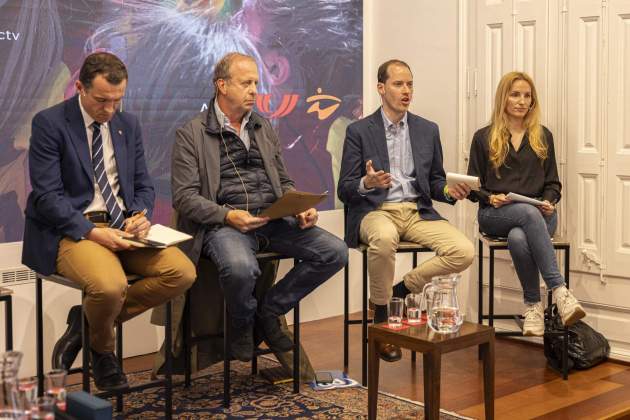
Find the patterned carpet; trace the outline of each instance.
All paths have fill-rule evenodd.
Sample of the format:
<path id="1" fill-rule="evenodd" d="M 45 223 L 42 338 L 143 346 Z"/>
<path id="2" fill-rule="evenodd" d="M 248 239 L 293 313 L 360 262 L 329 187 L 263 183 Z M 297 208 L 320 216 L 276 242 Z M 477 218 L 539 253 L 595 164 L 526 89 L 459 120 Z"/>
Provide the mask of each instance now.
<path id="1" fill-rule="evenodd" d="M 259 376 L 251 376 L 249 363 L 232 362 L 232 403 L 230 409 L 224 409 L 222 405 L 222 364 L 215 365 L 196 375 L 190 388 L 186 390 L 182 383 L 182 377 L 176 376 L 173 397 L 174 417 L 180 419 L 304 419 L 308 418 L 323 419 L 360 419 L 367 418 L 367 390 L 360 387 L 322 391 L 314 391 L 307 385 L 302 385 L 300 394 L 292 393 L 292 384 L 272 385 Z M 124 415 L 119 415 L 117 419 L 157 419 L 163 417 L 163 401 L 161 388 L 153 388 L 127 395 L 124 402 Z M 379 398 L 378 419 L 424 419 L 422 404 L 397 398 L 389 395 L 381 394 Z M 128 375 L 131 384 L 149 380 L 150 371 Z M 277 362 L 263 358 L 259 358 L 259 368 L 275 366 Z M 465 418 L 452 413 L 442 412 L 440 418 L 449 420 Z"/>

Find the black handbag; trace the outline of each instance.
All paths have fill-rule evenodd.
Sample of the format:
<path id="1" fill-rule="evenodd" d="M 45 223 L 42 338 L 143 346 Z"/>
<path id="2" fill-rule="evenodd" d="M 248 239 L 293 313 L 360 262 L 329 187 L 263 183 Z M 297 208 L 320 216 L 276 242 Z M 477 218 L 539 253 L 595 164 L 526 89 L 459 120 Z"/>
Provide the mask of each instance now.
<path id="1" fill-rule="evenodd" d="M 577 321 L 576 323 L 568 327 L 568 369 L 587 369 L 600 363 L 608 358 L 610 351 L 610 346 L 606 338 L 587 324 L 581 321 Z M 562 359 L 563 335 L 550 335 L 546 334 L 544 337 L 544 354 L 552 368 L 560 371 L 562 364 Z M 545 320 L 547 331 L 563 331 L 563 325 L 555 303 L 551 308 L 551 317 Z"/>

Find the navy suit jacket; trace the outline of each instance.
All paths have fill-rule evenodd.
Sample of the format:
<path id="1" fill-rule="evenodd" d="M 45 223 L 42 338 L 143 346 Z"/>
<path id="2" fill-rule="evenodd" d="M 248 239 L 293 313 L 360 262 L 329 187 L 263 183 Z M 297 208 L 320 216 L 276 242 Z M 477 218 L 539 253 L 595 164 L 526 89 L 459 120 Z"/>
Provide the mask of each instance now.
<path id="1" fill-rule="evenodd" d="M 380 107 L 374 114 L 348 125 L 345 138 L 337 192 L 340 199 L 348 208 L 345 230 L 345 239 L 349 247 L 356 247 L 359 242 L 359 233 L 361 221 L 365 215 L 383 203 L 387 195 L 387 189 L 378 189 L 363 195 L 359 194 L 358 189 L 361 178 L 366 175 L 365 165 L 368 160 L 372 160 L 374 169 L 390 172 L 390 166 L 384 125 Z M 446 184 L 441 143 L 437 124 L 409 112 L 407 118 L 415 171 L 415 179 L 413 185 L 419 195 L 417 205 L 421 217 L 426 220 L 438 220 L 443 219 L 433 207 L 432 199 L 451 204 L 455 203 L 445 197 L 443 190 Z"/>
<path id="2" fill-rule="evenodd" d="M 29 171 L 32 190 L 27 199 L 25 228 L 22 257 L 22 263 L 41 274 L 50 274 L 56 271 L 56 262 L 59 244 L 63 236 L 77 241 L 86 236 L 95 225 L 83 216 L 83 212 L 94 199 L 93 171 L 84 120 L 79 106 L 78 95 L 63 102 L 36 114 L 33 119 L 29 155 Z M 126 112 L 117 112 L 109 123 L 120 186 L 119 194 L 125 205 L 128 214 L 147 209 L 147 218 L 151 217 L 155 196 L 153 186 L 146 167 L 140 126 L 136 117 Z"/>

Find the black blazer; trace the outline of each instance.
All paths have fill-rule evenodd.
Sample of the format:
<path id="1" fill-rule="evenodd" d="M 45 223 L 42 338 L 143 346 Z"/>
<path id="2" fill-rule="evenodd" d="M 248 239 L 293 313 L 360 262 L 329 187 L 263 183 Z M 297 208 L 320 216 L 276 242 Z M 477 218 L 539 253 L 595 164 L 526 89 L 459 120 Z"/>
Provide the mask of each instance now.
<path id="1" fill-rule="evenodd" d="M 365 165 L 368 160 L 372 160 L 375 170 L 391 171 L 387 148 L 385 130 L 380 107 L 375 113 L 348 126 L 345 138 L 337 192 L 340 199 L 348 208 L 348 215 L 345 230 L 345 240 L 349 247 L 358 246 L 360 224 L 365 215 L 383 203 L 387 195 L 387 190 L 379 189 L 362 196 L 358 191 L 361 178 L 366 175 Z M 438 220 L 443 219 L 433 207 L 432 199 L 452 204 L 455 202 L 446 198 L 443 191 L 446 181 L 443 166 L 443 156 L 438 126 L 434 123 L 409 112 L 407 117 L 415 170 L 415 181 L 413 186 L 419 194 L 417 206 L 422 218 L 428 220 Z"/>
<path id="2" fill-rule="evenodd" d="M 93 171 L 84 121 L 79 106 L 78 95 L 40 112 L 33 118 L 29 154 L 29 170 L 32 189 L 27 200 L 22 262 L 30 268 L 45 275 L 55 272 L 59 242 L 63 236 L 78 241 L 95 226 L 83 216 L 83 212 L 91 202 L 94 196 Z M 120 193 L 128 213 L 148 209 L 147 219 L 151 217 L 155 196 L 153 186 L 146 167 L 140 126 L 136 117 L 126 112 L 117 112 L 109 123 L 119 180 Z"/>

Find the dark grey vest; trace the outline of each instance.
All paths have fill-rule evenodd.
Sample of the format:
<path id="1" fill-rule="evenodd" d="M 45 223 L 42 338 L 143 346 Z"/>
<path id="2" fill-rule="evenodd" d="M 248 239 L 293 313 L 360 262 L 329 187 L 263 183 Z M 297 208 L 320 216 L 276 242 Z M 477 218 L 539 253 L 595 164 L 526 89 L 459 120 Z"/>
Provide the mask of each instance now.
<path id="1" fill-rule="evenodd" d="M 273 189 L 265 169 L 263 161 L 255 138 L 254 131 L 250 130 L 250 147 L 248 151 L 240 138 L 231 132 L 223 131 L 223 140 L 220 145 L 220 183 L 216 202 L 221 205 L 226 205 L 231 208 L 246 210 L 255 215 L 261 210 L 270 206 L 276 199 Z"/>

